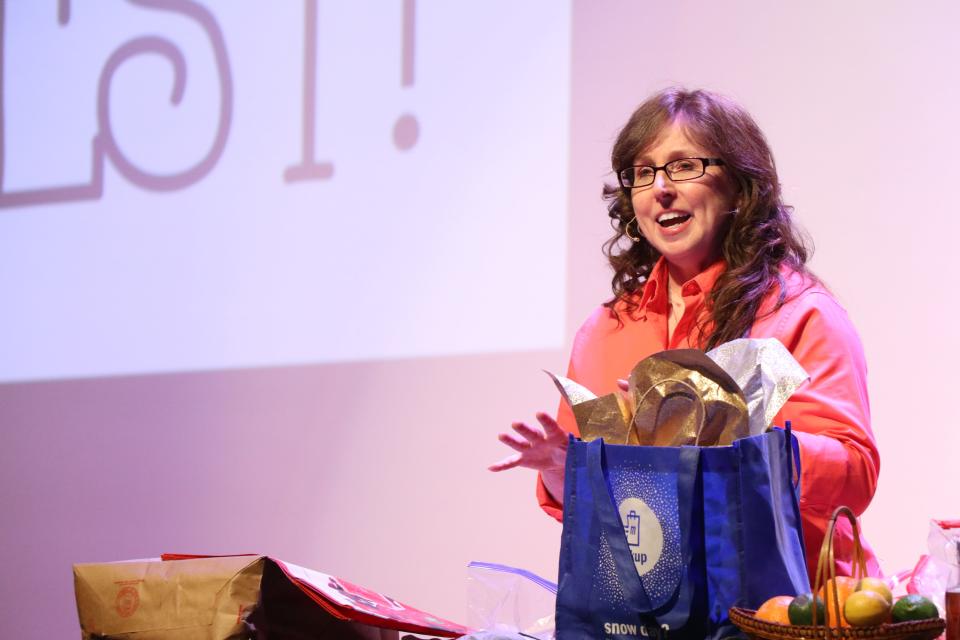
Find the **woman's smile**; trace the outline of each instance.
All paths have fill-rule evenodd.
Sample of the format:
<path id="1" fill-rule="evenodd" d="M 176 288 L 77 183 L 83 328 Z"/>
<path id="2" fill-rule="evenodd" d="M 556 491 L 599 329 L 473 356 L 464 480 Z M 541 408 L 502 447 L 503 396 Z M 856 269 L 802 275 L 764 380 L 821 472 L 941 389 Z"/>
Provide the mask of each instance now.
<path id="1" fill-rule="evenodd" d="M 669 210 L 657 216 L 656 221 L 664 230 L 660 233 L 667 236 L 673 236 L 678 235 L 688 228 L 692 217 L 689 213 L 677 210 Z"/>

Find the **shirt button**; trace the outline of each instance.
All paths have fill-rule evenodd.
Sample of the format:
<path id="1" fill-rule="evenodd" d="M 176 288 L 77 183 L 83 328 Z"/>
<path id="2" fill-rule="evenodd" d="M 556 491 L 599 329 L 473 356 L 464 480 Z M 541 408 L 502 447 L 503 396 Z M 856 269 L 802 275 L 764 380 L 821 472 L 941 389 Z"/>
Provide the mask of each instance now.
<path id="1" fill-rule="evenodd" d="M 697 284 L 692 282 L 684 285 L 682 289 L 682 295 L 687 296 L 695 295 L 699 292 L 699 288 Z"/>

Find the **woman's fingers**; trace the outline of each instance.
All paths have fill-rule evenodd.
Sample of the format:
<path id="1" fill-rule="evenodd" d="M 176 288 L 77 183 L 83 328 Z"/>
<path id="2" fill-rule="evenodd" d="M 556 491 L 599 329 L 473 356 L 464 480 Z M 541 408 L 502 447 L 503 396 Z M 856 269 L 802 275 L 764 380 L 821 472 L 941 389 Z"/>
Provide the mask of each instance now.
<path id="1" fill-rule="evenodd" d="M 514 422 L 511 426 L 519 435 L 523 437 L 529 442 L 540 441 L 544 439 L 544 432 L 528 425 L 522 422 Z"/>
<path id="2" fill-rule="evenodd" d="M 500 441 L 518 452 L 522 452 L 530 448 L 531 444 L 529 440 L 525 439 L 509 433 L 502 433 L 497 437 Z"/>
<path id="3" fill-rule="evenodd" d="M 520 464 L 522 457 L 520 454 L 515 454 L 487 467 L 490 471 L 497 472 L 514 468 Z"/>
<path id="4" fill-rule="evenodd" d="M 515 433 L 505 432 L 498 435 L 499 441 L 513 449 L 516 453 L 488 467 L 489 471 L 501 471 L 521 466 L 542 471 L 562 467 L 564 462 L 567 435 L 552 416 L 542 412 L 535 415 L 542 429 L 522 422 L 514 422 L 511 426 Z"/>
<path id="5" fill-rule="evenodd" d="M 542 425 L 546 439 L 554 439 L 559 437 L 565 440 L 566 438 L 566 434 L 553 417 L 548 414 L 540 412 L 536 414 L 537 420 Z"/>

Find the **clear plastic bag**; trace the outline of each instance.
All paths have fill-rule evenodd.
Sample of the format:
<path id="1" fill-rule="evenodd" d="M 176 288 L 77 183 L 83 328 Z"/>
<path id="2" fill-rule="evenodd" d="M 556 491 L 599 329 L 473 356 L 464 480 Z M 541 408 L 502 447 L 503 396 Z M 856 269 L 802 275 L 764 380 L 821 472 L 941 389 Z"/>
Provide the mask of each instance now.
<path id="1" fill-rule="evenodd" d="M 892 578 L 894 595 L 918 594 L 929 598 L 937 605 L 942 614 L 945 609 L 945 592 L 960 587 L 960 520 L 932 520 L 927 539 L 928 554 L 922 555 L 913 569 L 901 572 Z"/>
<path id="2" fill-rule="evenodd" d="M 473 561 L 468 566 L 468 627 L 493 633 L 490 637 L 500 635 L 507 637 L 523 637 L 550 640 L 554 637 L 554 619 L 557 585 L 529 571 L 500 564 Z"/>
<path id="3" fill-rule="evenodd" d="M 929 554 L 918 562 L 907 588 L 908 592 L 918 593 L 928 597 L 935 602 L 943 613 L 945 606 L 945 593 L 948 588 L 955 588 L 960 585 L 960 521 L 942 521 L 932 520 L 927 541 Z"/>

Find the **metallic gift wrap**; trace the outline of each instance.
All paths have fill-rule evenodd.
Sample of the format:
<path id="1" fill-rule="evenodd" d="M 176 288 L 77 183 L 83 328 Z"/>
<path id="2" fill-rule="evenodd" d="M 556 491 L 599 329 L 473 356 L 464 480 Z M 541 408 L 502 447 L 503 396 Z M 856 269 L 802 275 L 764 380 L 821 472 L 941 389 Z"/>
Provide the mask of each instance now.
<path id="1" fill-rule="evenodd" d="M 729 342 L 707 353 L 693 349 L 669 350 L 652 355 L 638 363 L 629 375 L 628 392 L 598 396 L 572 380 L 548 373 L 573 411 L 582 439 L 586 441 L 602 438 L 609 444 L 635 444 L 653 446 L 697 445 L 702 446 L 728 445 L 738 438 L 763 432 L 789 397 L 809 376 L 777 339 L 742 339 Z"/>
<path id="2" fill-rule="evenodd" d="M 761 339 L 741 339 L 728 342 L 710 351 L 706 354 L 732 376 L 742 390 L 748 406 L 750 418 L 749 434 L 758 435 L 772 425 L 775 416 L 793 393 L 808 379 L 809 375 L 780 341 L 774 338 Z"/>
<path id="3" fill-rule="evenodd" d="M 632 426 L 640 445 L 665 446 L 698 445 L 702 446 L 725 445 L 747 434 L 749 421 L 746 402 L 736 382 L 718 365 L 700 350 L 685 349 L 660 352 L 645 359 L 636 365 L 629 377 L 629 394 L 634 400 L 636 411 L 633 417 Z"/>
<path id="4" fill-rule="evenodd" d="M 637 444 L 636 436 L 630 426 L 633 412 L 627 398 L 619 394 L 614 393 L 599 397 L 581 385 L 567 378 L 555 375 L 547 371 L 564 398 L 572 408 L 582 439 L 587 440 L 603 438 L 605 442 L 612 444 Z"/>

